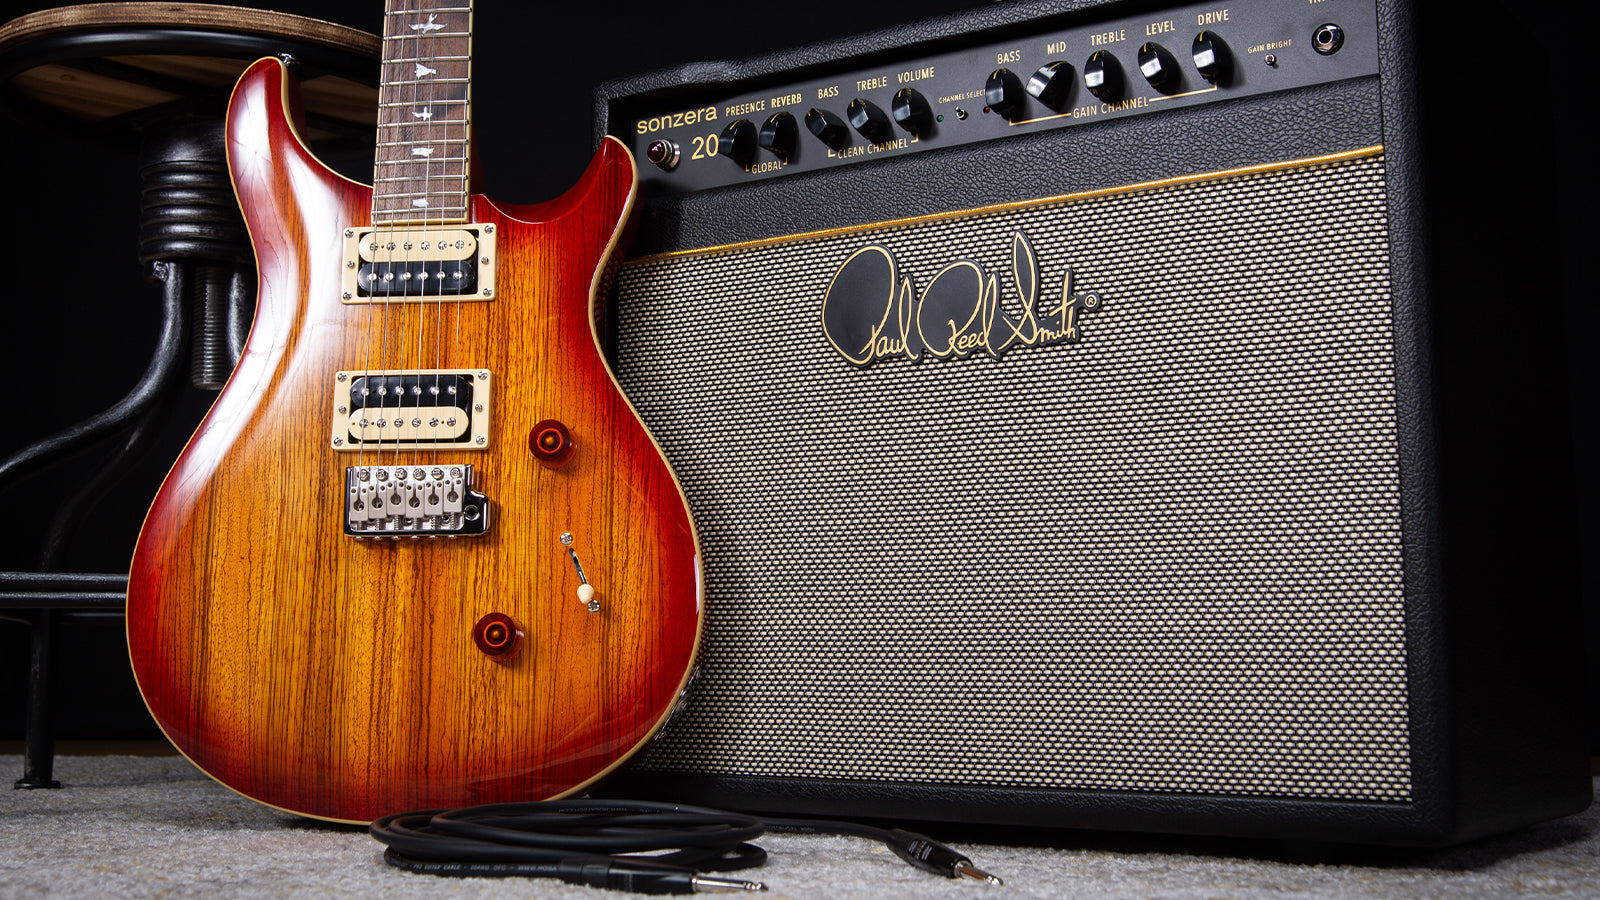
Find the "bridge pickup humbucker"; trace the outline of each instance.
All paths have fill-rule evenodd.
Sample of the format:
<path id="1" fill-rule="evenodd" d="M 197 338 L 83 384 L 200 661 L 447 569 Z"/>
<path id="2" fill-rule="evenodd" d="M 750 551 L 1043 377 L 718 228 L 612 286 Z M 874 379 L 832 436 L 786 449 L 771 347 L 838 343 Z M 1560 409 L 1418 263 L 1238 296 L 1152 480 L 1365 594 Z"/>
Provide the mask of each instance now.
<path id="1" fill-rule="evenodd" d="M 336 450 L 352 451 L 370 447 L 386 448 L 411 447 L 434 449 L 487 449 L 490 445 L 489 419 L 490 403 L 490 373 L 486 370 L 443 370 L 345 371 L 335 374 L 331 446 Z"/>
<path id="2" fill-rule="evenodd" d="M 472 490 L 474 474 L 472 465 L 429 465 L 416 466 L 355 466 L 346 468 L 346 534 L 357 537 L 447 537 L 480 535 L 488 529 L 490 508 L 486 495 Z"/>
<path id="3" fill-rule="evenodd" d="M 438 228 L 418 228 L 414 226 L 387 226 L 345 230 L 341 300 L 346 303 L 439 301 L 443 299 L 487 301 L 493 297 L 496 262 L 494 225 L 465 224 Z"/>

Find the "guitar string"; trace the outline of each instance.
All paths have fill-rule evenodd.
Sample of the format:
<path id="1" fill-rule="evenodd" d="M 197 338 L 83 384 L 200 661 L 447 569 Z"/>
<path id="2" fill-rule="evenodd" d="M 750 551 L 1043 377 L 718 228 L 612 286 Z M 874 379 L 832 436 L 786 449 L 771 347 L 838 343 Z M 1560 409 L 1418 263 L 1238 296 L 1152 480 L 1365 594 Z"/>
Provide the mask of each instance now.
<path id="1" fill-rule="evenodd" d="M 435 360 L 434 364 L 436 373 L 444 367 L 443 350 L 444 307 L 443 278 L 438 279 L 440 290 L 438 300 L 435 306 Z M 447 159 L 453 157 L 453 151 L 450 130 L 447 123 L 441 155 Z M 463 297 L 460 291 L 460 279 L 458 279 L 455 298 L 451 305 L 453 315 L 459 320 L 461 305 Z M 441 160 L 441 175 L 447 178 L 450 171 L 450 166 L 465 165 L 466 151 L 464 146 L 461 155 L 463 162 L 446 164 Z M 432 465 L 437 468 L 439 461 L 439 452 L 437 438 L 432 445 Z M 435 374 L 434 403 L 438 403 L 441 396 L 439 375 Z M 462 220 L 467 221 L 466 209 L 467 205 L 465 197 L 462 198 Z M 442 275 L 447 261 L 441 253 L 440 271 Z M 455 73 L 453 66 L 456 61 L 452 61 L 452 66 L 446 74 L 454 79 Z M 459 270 L 464 278 L 468 268 L 462 264 Z M 446 71 L 445 64 L 441 62 L 437 67 L 442 72 Z M 445 97 L 453 99 L 452 93 L 447 88 Z M 459 385 L 453 379 L 451 384 L 457 384 L 457 397 L 460 396 Z M 450 15 L 454 18 L 458 11 L 452 10 Z M 470 415 L 468 415 L 468 431 L 470 434 Z M 452 52 L 452 56 L 464 55 Z M 447 80 L 445 84 L 455 83 Z M 452 27 L 451 31 L 458 30 Z"/>
<path id="2" fill-rule="evenodd" d="M 398 338 L 399 351 L 397 384 L 400 392 L 396 408 L 396 427 L 393 464 L 397 469 L 404 464 L 403 457 L 407 446 L 405 424 L 409 391 L 404 373 L 414 368 L 407 349 L 410 332 L 410 319 L 416 311 L 413 307 L 424 301 L 427 284 L 425 279 L 418 288 L 413 288 L 413 247 L 426 235 L 431 209 L 429 205 L 429 158 L 423 157 L 420 197 L 409 201 L 414 210 L 419 199 L 421 203 L 421 228 L 414 228 L 415 219 L 409 215 L 403 217 L 407 222 L 401 247 L 404 252 L 402 299 Z M 424 97 L 420 79 L 413 74 L 409 79 L 411 96 L 408 112 L 413 118 L 421 111 L 429 114 L 422 119 L 422 140 L 407 147 L 407 162 L 416 158 L 412 151 L 419 146 L 427 146 L 433 135 L 433 107 L 429 102 L 432 97 Z M 424 0 L 404 24 L 412 29 L 414 50 L 409 56 L 420 60 L 430 55 L 426 49 L 433 42 L 423 40 L 431 36 L 431 31 L 414 27 L 428 1 Z M 412 164 L 399 166 L 409 174 L 403 181 L 390 183 L 402 185 L 408 189 L 402 196 L 413 194 Z M 412 290 L 419 291 L 414 301 L 411 295 Z"/>
<path id="3" fill-rule="evenodd" d="M 453 60 L 454 64 L 462 66 L 459 108 L 462 112 L 459 162 L 455 162 L 463 221 L 470 221 L 470 135 L 471 45 L 473 25 L 472 0 L 464 0 L 465 15 L 466 52 L 451 55 L 467 57 L 465 60 Z M 451 309 L 455 332 L 451 350 L 459 352 L 460 324 L 464 309 L 462 296 L 458 293 Z M 472 405 L 463 403 L 459 406 L 467 422 L 466 434 L 471 437 Z M 463 276 L 474 267 L 480 251 L 475 247 L 471 258 L 462 264 L 461 272 Z M 442 347 L 444 325 L 440 317 L 436 338 Z M 474 291 L 482 291 L 482 286 L 475 278 Z M 458 385 L 457 401 L 462 396 Z M 458 9 L 456 15 L 462 14 Z"/>
<path id="4" fill-rule="evenodd" d="M 435 339 L 431 366 L 433 373 L 431 396 L 435 412 L 440 394 L 440 370 L 442 366 L 437 331 L 444 304 L 445 253 L 440 252 L 445 230 L 445 215 L 442 209 L 439 216 L 439 232 L 431 242 L 434 246 L 434 255 L 438 257 L 438 278 L 433 279 L 435 295 L 431 305 L 427 299 L 427 252 L 423 253 L 424 289 L 419 313 L 431 310 L 434 315 Z M 439 156 L 438 169 L 442 185 L 448 178 L 449 128 L 446 120 L 442 141 L 428 143 Z M 430 84 L 429 99 L 448 98 L 448 91 L 439 86 L 450 82 L 442 80 Z M 425 194 L 431 197 L 431 189 L 426 182 L 434 170 L 432 154 L 424 156 Z M 418 347 L 420 360 L 426 330 L 425 315 L 418 314 Z M 423 451 L 423 443 L 419 436 L 413 446 L 412 461 L 420 464 Z M 416 419 L 421 420 L 423 401 L 420 376 L 418 380 Z M 430 58 L 435 75 L 450 75 L 443 68 L 443 63 L 436 58 Z M 437 462 L 437 439 L 430 439 L 433 463 Z M 426 221 L 422 235 L 424 249 L 430 244 Z M 430 118 L 430 138 L 434 137 L 431 130 L 435 120 Z M 417 75 L 419 91 L 423 76 Z M 454 31 L 447 23 L 445 32 Z M 443 54 L 429 54 L 433 57 Z"/>
<path id="5" fill-rule="evenodd" d="M 422 159 L 423 180 L 421 193 L 424 202 L 419 244 L 422 284 L 415 303 L 416 323 L 416 369 L 420 372 L 424 367 L 426 314 L 430 307 L 428 296 L 430 281 L 428 274 L 428 249 L 434 244 L 429 234 L 435 212 L 432 202 L 434 191 L 432 184 L 435 168 L 433 155 L 424 155 Z M 424 121 L 426 135 L 425 148 L 435 148 L 437 135 L 437 82 L 430 83 L 424 92 L 424 76 L 417 74 L 414 68 L 412 78 L 414 95 L 419 106 L 430 114 Z M 436 36 L 431 29 L 417 29 L 418 58 L 427 57 L 437 74 Z M 419 425 L 412 424 L 412 437 L 407 447 L 410 464 L 415 465 L 419 460 L 421 441 Z M 413 424 L 421 417 L 422 375 L 408 392 L 415 401 L 412 412 Z M 421 7 L 432 7 L 434 0 L 425 0 Z M 428 52 L 420 52 L 426 36 Z M 442 281 L 437 287 L 438 296 L 442 296 Z M 440 210 L 439 217 L 442 231 L 443 215 Z M 428 21 L 434 21 L 431 13 Z M 436 357 L 432 362 L 437 367 Z"/>
<path id="6" fill-rule="evenodd" d="M 364 470 L 367 464 L 368 427 L 364 424 L 376 415 L 370 405 L 373 394 L 373 345 L 381 332 L 374 324 L 378 302 L 377 289 L 381 274 L 377 257 L 378 231 L 380 186 L 379 178 L 384 169 L 382 163 L 385 157 L 385 91 L 383 86 L 389 83 L 390 54 L 384 41 L 380 71 L 379 107 L 376 124 L 373 183 L 368 206 L 368 237 L 363 239 L 368 243 L 372 257 L 366 289 L 364 358 L 360 373 L 352 379 L 350 409 L 357 429 L 358 469 Z M 357 282 L 352 299 L 359 299 L 361 246 L 358 241 L 353 261 L 357 267 Z M 385 5 L 382 34 L 387 35 L 394 0 L 388 0 Z M 374 448 L 375 462 L 381 465 L 381 448 Z M 360 392 L 356 390 L 355 379 L 360 381 Z M 359 413 L 355 404 L 359 396 L 360 404 Z M 359 238 L 360 229 L 357 225 L 356 230 Z"/>
<path id="7" fill-rule="evenodd" d="M 393 298 L 394 252 L 388 248 L 393 232 L 392 227 L 380 232 L 378 219 L 392 220 L 389 210 L 379 208 L 379 197 L 386 199 L 382 206 L 392 205 L 393 197 L 388 182 L 375 182 L 380 173 L 375 173 L 373 225 L 373 240 L 385 254 L 382 277 L 384 285 L 381 297 L 369 296 L 369 302 L 377 302 L 381 305 L 379 335 L 379 367 L 375 391 L 377 407 L 371 415 L 376 419 L 377 431 L 374 452 L 376 466 L 381 468 L 384 464 L 383 454 L 387 418 L 383 408 L 387 393 L 389 361 L 389 328 L 390 306 Z M 381 107 L 379 117 L 380 126 L 379 141 L 383 140 L 385 119 L 390 118 L 398 107 Z M 383 33 L 387 37 L 391 32 L 392 10 L 386 9 Z M 373 266 L 374 284 L 380 278 L 376 259 Z M 384 83 L 391 86 L 395 76 L 390 72 Z M 398 133 L 401 129 L 391 120 L 388 127 Z M 380 91 L 380 100 L 386 94 L 395 95 L 388 91 Z M 368 381 L 369 389 L 373 380 L 369 369 Z M 387 39 L 384 43 L 386 51 L 390 43 Z"/>
<path id="8" fill-rule="evenodd" d="M 463 200 L 463 219 L 468 218 L 467 209 L 470 205 L 470 155 L 471 151 L 470 132 L 471 53 L 472 33 L 475 19 L 471 0 L 465 0 L 467 43 L 466 53 L 457 54 L 467 59 L 454 61 L 463 67 L 461 107 L 463 112 L 460 165 L 460 183 Z M 459 352 L 461 323 L 464 307 L 459 300 L 453 306 L 454 337 L 451 346 Z M 472 255 L 463 265 L 463 273 L 477 266 L 477 260 L 482 254 L 481 246 L 482 232 L 480 228 L 478 240 Z M 467 434 L 471 434 L 472 409 L 469 404 L 462 404 L 461 409 L 468 422 Z M 474 289 L 481 292 L 483 286 L 475 278 Z M 442 340 L 443 329 L 441 325 L 440 336 Z"/>

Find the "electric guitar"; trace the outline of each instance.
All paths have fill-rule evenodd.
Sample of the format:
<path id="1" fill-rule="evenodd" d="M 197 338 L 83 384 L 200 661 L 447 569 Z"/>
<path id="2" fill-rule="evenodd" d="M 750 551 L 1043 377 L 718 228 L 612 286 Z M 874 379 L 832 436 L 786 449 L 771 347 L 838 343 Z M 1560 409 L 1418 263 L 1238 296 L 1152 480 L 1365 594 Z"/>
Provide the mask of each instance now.
<path id="1" fill-rule="evenodd" d="M 225 123 L 229 167 L 259 265 L 255 322 L 234 374 L 165 480 L 147 515 L 131 566 L 127 614 L 131 664 L 148 707 L 173 744 L 210 776 L 254 800 L 312 817 L 361 823 L 395 811 L 569 796 L 617 767 L 654 735 L 679 701 L 695 663 L 701 631 L 701 576 L 696 538 L 678 482 L 615 381 L 596 340 L 596 305 L 626 231 L 637 182 L 632 157 L 622 143 L 606 138 L 579 183 L 542 205 L 503 206 L 471 192 L 469 97 L 471 10 L 468 0 L 387 0 L 374 187 L 349 182 L 316 160 L 297 134 L 297 88 L 277 59 L 251 65 L 234 88 Z"/>

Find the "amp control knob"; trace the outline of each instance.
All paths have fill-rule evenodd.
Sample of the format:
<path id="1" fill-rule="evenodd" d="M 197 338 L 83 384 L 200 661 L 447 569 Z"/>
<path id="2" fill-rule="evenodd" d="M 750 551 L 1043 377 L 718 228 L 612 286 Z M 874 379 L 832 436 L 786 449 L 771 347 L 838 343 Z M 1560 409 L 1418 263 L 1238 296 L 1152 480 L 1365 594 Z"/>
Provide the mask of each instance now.
<path id="1" fill-rule="evenodd" d="M 870 101 L 857 97 L 848 105 L 846 113 L 851 125 L 870 142 L 880 143 L 893 137 L 889 116 L 879 107 Z"/>
<path id="2" fill-rule="evenodd" d="M 1166 49 L 1154 42 L 1146 42 L 1138 50 L 1137 58 L 1140 71 L 1154 89 L 1168 94 L 1181 86 L 1181 78 L 1176 61 Z"/>
<path id="3" fill-rule="evenodd" d="M 891 106 L 891 113 L 896 123 L 912 135 L 920 137 L 930 132 L 934 122 L 934 116 L 930 105 L 924 96 L 913 88 L 907 87 L 901 89 L 894 95 Z"/>
<path id="4" fill-rule="evenodd" d="M 748 165 L 753 158 L 756 145 L 756 128 L 749 120 L 741 118 L 729 123 L 718 136 L 718 154 L 727 157 L 742 167 Z"/>
<path id="5" fill-rule="evenodd" d="M 985 102 L 990 109 L 1007 119 L 1011 119 L 1021 112 L 1024 106 L 1024 89 L 1019 77 L 1008 69 L 1001 67 L 990 73 L 985 86 Z"/>
<path id="6" fill-rule="evenodd" d="M 1221 83 L 1227 81 L 1231 66 L 1231 58 L 1227 45 L 1215 33 L 1203 30 L 1196 35 L 1191 48 L 1193 61 L 1201 76 L 1211 83 Z"/>
<path id="7" fill-rule="evenodd" d="M 1052 61 L 1039 68 L 1031 77 L 1026 88 L 1028 93 L 1052 109 L 1060 110 L 1067 99 L 1070 92 L 1074 70 L 1070 63 L 1062 61 Z"/>
<path id="8" fill-rule="evenodd" d="M 773 153 L 785 162 L 789 161 L 797 147 L 798 141 L 798 125 L 793 115 L 786 111 L 779 111 L 768 118 L 759 129 L 757 142 L 759 146 Z"/>
<path id="9" fill-rule="evenodd" d="M 827 146 L 835 150 L 840 150 L 849 145 L 851 141 L 847 125 L 843 119 L 833 112 L 813 107 L 805 115 L 805 124 L 808 130 Z"/>
<path id="10" fill-rule="evenodd" d="M 1094 52 L 1085 64 L 1083 75 L 1086 88 L 1097 98 L 1103 102 L 1115 102 L 1122 95 L 1122 74 L 1120 66 L 1114 56 L 1106 51 L 1100 50 Z"/>

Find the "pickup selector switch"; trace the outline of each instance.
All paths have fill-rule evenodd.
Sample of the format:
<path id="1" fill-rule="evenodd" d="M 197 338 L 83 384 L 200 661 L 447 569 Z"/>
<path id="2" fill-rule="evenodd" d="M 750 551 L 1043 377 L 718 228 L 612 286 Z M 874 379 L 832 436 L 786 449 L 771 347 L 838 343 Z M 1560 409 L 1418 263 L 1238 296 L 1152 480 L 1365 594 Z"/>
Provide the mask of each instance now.
<path id="1" fill-rule="evenodd" d="M 1227 46 L 1218 35 L 1208 30 L 1203 30 L 1195 36 L 1191 49 L 1194 64 L 1202 77 L 1213 84 L 1226 82 L 1230 73 L 1232 60 Z"/>
<path id="2" fill-rule="evenodd" d="M 805 124 L 808 130 L 828 147 L 835 150 L 841 150 L 851 143 L 848 126 L 844 120 L 833 112 L 814 107 L 806 113 Z"/>
<path id="3" fill-rule="evenodd" d="M 1003 67 L 995 70 L 988 76 L 985 87 L 985 101 L 988 107 L 996 113 L 1008 119 L 1012 119 L 1021 112 L 1024 106 L 1024 90 L 1020 78 L 1008 69 Z"/>
<path id="4" fill-rule="evenodd" d="M 879 143 L 889 140 L 892 136 L 892 129 L 888 115 L 879 107 L 870 101 L 857 97 L 848 105 L 846 113 L 851 125 L 870 142 Z"/>
<path id="5" fill-rule="evenodd" d="M 780 111 L 769 117 L 759 129 L 757 142 L 759 146 L 771 152 L 785 162 L 789 161 L 797 148 L 798 140 L 798 125 L 793 115 L 786 111 Z"/>
<path id="6" fill-rule="evenodd" d="M 1176 60 L 1165 48 L 1154 42 L 1146 42 L 1138 49 L 1137 58 L 1140 71 L 1153 88 L 1164 93 L 1173 92 L 1181 86 L 1181 79 Z"/>
<path id="7" fill-rule="evenodd" d="M 1065 103 L 1070 93 L 1074 72 L 1072 64 L 1062 61 L 1052 61 L 1039 68 L 1031 77 L 1026 87 L 1026 92 L 1052 109 L 1059 111 Z"/>
<path id="8" fill-rule="evenodd" d="M 1094 51 L 1084 66 L 1083 76 L 1086 88 L 1097 98 L 1103 102 L 1115 102 L 1122 94 L 1123 81 L 1121 68 L 1115 57 L 1106 50 Z"/>
<path id="9" fill-rule="evenodd" d="M 742 167 L 748 165 L 754 157 L 757 135 L 755 126 L 747 119 L 740 118 L 728 124 L 718 136 L 718 154 L 727 157 Z"/>
<path id="10" fill-rule="evenodd" d="M 914 88 L 907 87 L 901 89 L 894 95 L 891 105 L 891 114 L 898 125 L 910 134 L 920 137 L 929 133 L 933 126 L 934 118 L 931 106 L 923 95 Z"/>

